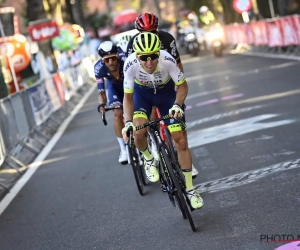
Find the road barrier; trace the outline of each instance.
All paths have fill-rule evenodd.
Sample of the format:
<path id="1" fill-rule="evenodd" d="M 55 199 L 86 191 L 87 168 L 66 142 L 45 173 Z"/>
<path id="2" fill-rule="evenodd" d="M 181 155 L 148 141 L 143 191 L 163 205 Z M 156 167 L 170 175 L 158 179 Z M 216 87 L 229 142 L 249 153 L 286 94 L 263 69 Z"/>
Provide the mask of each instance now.
<path id="1" fill-rule="evenodd" d="M 280 17 L 276 18 L 253 21 L 247 24 L 238 24 L 228 25 L 224 27 L 224 29 L 226 44 L 235 46 L 241 44 L 247 45 L 251 46 L 253 50 L 264 52 L 271 52 L 275 53 L 284 54 L 297 55 L 299 51 L 300 45 L 300 15 L 292 15 L 290 16 Z"/>
<path id="2" fill-rule="evenodd" d="M 27 169 L 27 165 L 32 162 L 55 132 L 63 121 L 69 114 L 84 94 L 90 89 L 91 85 L 95 82 L 89 68 L 92 63 L 90 58 L 84 58 L 83 63 L 76 67 L 60 72 L 54 74 L 49 78 L 38 80 L 36 83 L 22 91 L 16 93 L 0 100 L 0 199 L 7 193 L 15 182 Z"/>

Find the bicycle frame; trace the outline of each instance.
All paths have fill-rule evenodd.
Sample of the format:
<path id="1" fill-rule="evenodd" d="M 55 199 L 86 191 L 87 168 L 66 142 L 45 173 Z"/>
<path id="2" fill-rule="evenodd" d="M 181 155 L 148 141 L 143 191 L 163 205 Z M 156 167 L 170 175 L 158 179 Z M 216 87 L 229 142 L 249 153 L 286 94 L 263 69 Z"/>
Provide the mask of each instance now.
<path id="1" fill-rule="evenodd" d="M 166 142 L 166 136 L 164 132 L 164 128 L 167 128 L 168 130 L 168 127 L 165 123 L 163 119 L 161 122 L 160 120 L 160 129 L 161 137 L 164 142 Z M 156 113 L 158 118 L 161 118 L 161 114 L 159 108 L 156 107 Z"/>
<path id="2" fill-rule="evenodd" d="M 168 144 L 167 139 L 165 134 L 164 129 L 170 130 L 169 129 L 165 122 L 164 123 L 164 119 L 159 122 L 160 124 L 160 134 L 162 139 L 166 144 L 167 146 Z M 162 118 L 159 108 L 155 107 L 156 109 L 156 113 L 158 118 Z M 182 122 L 181 121 L 181 126 L 185 128 L 186 128 L 185 124 Z M 178 121 L 180 121 L 179 119 Z"/>
<path id="3" fill-rule="evenodd" d="M 166 138 L 162 139 L 162 133 L 165 137 L 163 129 L 166 127 L 167 127 L 164 122 L 164 120 L 171 118 L 168 114 L 164 116 L 136 127 L 136 130 L 139 130 L 145 128 L 149 126 L 152 131 L 149 132 L 152 133 L 156 146 L 157 146 L 157 150 L 160 155 L 161 159 L 163 159 L 162 154 L 161 156 L 161 151 L 164 147 L 167 150 L 168 154 L 172 154 L 171 153 L 166 141 Z M 162 166 L 160 166 L 159 172 L 162 174 L 164 174 L 164 172 L 162 168 Z M 161 125 L 162 126 L 158 129 L 156 125 L 159 121 Z M 160 117 L 160 112 L 159 115 Z"/>
<path id="4" fill-rule="evenodd" d="M 164 161 L 164 158 L 161 152 L 161 151 L 165 149 L 166 150 L 168 155 L 170 155 L 170 152 L 168 147 L 166 143 L 163 139 L 160 131 L 161 127 L 159 128 L 155 125 L 159 122 L 162 122 L 161 124 L 163 124 L 166 126 L 164 122 L 163 122 L 166 118 L 167 119 L 171 117 L 169 115 L 165 115 L 167 116 L 164 116 L 152 121 L 150 121 L 147 123 L 136 127 L 136 130 L 139 130 L 149 126 L 150 128 L 150 133 L 151 133 L 156 145 L 158 153 L 159 153 L 160 157 L 160 159 Z M 164 178 L 164 182 L 169 182 L 165 179 L 167 179 L 165 170 L 163 166 L 163 164 L 159 164 L 159 168 L 160 176 Z M 168 185 L 167 190 L 171 196 L 174 190 L 168 189 L 170 188 Z"/>

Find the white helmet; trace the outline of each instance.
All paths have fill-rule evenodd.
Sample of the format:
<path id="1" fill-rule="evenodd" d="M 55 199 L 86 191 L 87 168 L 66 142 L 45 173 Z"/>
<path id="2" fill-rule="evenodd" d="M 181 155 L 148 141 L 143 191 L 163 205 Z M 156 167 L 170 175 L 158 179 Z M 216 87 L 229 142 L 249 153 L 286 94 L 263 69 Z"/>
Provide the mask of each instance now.
<path id="1" fill-rule="evenodd" d="M 116 54 L 118 53 L 117 48 L 117 46 L 110 41 L 105 41 L 103 42 L 102 42 L 98 48 L 98 52 L 99 56 L 103 58 L 104 56 L 112 54 Z"/>
<path id="2" fill-rule="evenodd" d="M 199 8 L 199 12 L 202 14 L 208 11 L 210 9 L 206 6 L 202 6 Z"/>

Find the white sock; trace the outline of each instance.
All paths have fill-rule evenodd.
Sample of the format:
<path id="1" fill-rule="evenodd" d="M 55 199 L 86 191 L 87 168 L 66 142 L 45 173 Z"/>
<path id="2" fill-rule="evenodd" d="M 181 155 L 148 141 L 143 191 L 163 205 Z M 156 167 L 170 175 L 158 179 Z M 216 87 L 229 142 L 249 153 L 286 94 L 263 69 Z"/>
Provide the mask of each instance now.
<path id="1" fill-rule="evenodd" d="M 118 138 L 117 136 L 117 139 L 119 143 L 121 151 L 122 152 L 126 151 L 125 143 L 124 142 L 123 138 Z"/>

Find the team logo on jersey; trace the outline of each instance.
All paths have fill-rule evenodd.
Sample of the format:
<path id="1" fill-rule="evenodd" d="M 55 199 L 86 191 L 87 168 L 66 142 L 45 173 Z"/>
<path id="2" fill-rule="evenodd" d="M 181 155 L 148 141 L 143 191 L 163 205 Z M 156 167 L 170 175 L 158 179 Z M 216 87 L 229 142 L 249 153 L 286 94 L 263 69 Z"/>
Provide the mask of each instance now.
<path id="1" fill-rule="evenodd" d="M 184 72 L 179 71 L 181 72 L 178 74 L 178 81 L 180 81 L 184 79 L 185 77 L 183 73 Z"/>
<path id="2" fill-rule="evenodd" d="M 171 52 L 171 56 L 172 54 L 175 58 L 176 54 L 176 47 L 175 40 L 173 40 L 170 44 Z"/>
<path id="3" fill-rule="evenodd" d="M 117 99 L 117 95 L 113 95 L 113 98 L 116 99 Z"/>
<path id="4" fill-rule="evenodd" d="M 162 80 L 155 80 L 153 81 L 141 81 L 141 83 L 149 87 L 153 88 L 153 84 L 154 85 L 156 86 L 161 84 L 162 82 Z"/>
<path id="5" fill-rule="evenodd" d="M 97 84 L 102 83 L 103 83 L 103 79 L 101 78 L 97 79 L 96 78 L 96 83 L 99 83 Z"/>
<path id="6" fill-rule="evenodd" d="M 175 64 L 176 64 L 175 60 L 173 58 L 166 56 L 165 55 L 164 60 L 167 60 L 173 62 Z"/>
<path id="7" fill-rule="evenodd" d="M 162 78 L 162 75 L 160 71 L 156 72 L 154 74 L 155 79 L 156 78 Z"/>
<path id="8" fill-rule="evenodd" d="M 172 117 L 170 120 L 170 123 L 174 123 L 174 119 Z"/>
<path id="9" fill-rule="evenodd" d="M 133 50 L 131 47 L 129 50 L 128 48 L 128 56 L 132 54 Z"/>
<path id="10" fill-rule="evenodd" d="M 136 59 L 132 61 L 130 61 L 127 63 L 125 68 L 124 71 L 125 72 L 135 63 L 137 63 L 137 60 Z"/>
<path id="11" fill-rule="evenodd" d="M 143 75 L 139 74 L 139 78 L 142 80 L 147 80 L 148 79 L 146 75 Z"/>
<path id="12" fill-rule="evenodd" d="M 94 72 L 96 76 L 99 72 L 102 66 L 100 62 L 99 64 L 96 64 L 94 68 Z"/>

